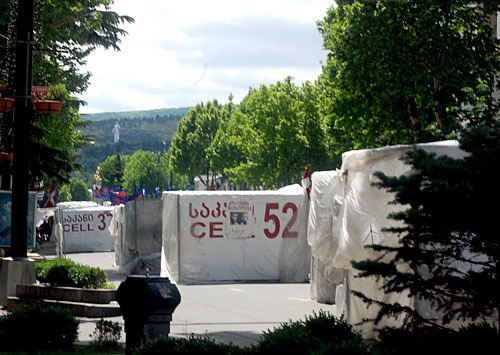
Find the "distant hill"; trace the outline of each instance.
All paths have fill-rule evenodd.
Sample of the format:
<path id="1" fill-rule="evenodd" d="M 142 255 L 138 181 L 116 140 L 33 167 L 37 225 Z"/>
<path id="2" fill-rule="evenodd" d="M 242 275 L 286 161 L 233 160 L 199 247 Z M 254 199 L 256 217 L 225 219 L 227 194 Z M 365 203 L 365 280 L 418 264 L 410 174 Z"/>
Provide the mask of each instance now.
<path id="1" fill-rule="evenodd" d="M 95 183 L 94 176 L 97 166 L 109 156 L 118 153 L 122 155 L 130 155 L 140 149 L 155 152 L 166 152 L 170 146 L 173 136 L 182 117 L 186 115 L 189 108 L 171 109 L 108 113 L 95 114 L 82 116 L 86 121 L 93 121 L 88 126 L 81 129 L 81 133 L 90 139 L 92 143 L 76 151 L 78 157 L 77 162 L 82 168 L 82 173 L 76 173 L 77 177 L 81 178 L 90 186 Z M 112 130 L 117 120 L 119 121 L 120 129 L 120 143 L 113 144 L 113 135 Z"/>
<path id="2" fill-rule="evenodd" d="M 110 112 L 91 114 L 82 114 L 82 119 L 85 121 L 90 121 L 95 122 L 105 120 L 111 120 L 132 119 L 153 118 L 159 116 L 180 116 L 182 117 L 186 115 L 190 108 L 191 107 L 182 107 L 180 108 L 174 108 L 158 109 L 150 110 L 134 111 L 114 112 Z"/>

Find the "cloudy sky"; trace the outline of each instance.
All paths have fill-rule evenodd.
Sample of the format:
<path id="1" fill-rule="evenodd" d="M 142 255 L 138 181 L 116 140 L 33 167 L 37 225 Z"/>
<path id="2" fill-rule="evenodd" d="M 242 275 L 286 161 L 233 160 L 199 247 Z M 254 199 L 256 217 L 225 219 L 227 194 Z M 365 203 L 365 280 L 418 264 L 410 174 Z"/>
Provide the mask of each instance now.
<path id="1" fill-rule="evenodd" d="M 87 65 L 84 69 L 93 73 L 88 91 L 81 98 L 89 103 L 80 110 L 85 113 L 138 110 L 193 106 L 200 102 L 215 99 L 224 104 L 231 92 L 234 97 L 233 102 L 238 103 L 247 94 L 249 87 L 257 88 L 262 84 L 269 85 L 290 75 L 298 85 L 306 80 L 314 81 L 321 70 L 321 62 L 325 62 L 326 52 L 322 50 L 322 39 L 316 28 L 316 21 L 323 18 L 333 0 L 175 0 L 115 0 L 113 11 L 134 17 L 135 23 L 124 26 L 129 34 L 121 40 L 121 52 L 97 50 L 89 56 Z"/>

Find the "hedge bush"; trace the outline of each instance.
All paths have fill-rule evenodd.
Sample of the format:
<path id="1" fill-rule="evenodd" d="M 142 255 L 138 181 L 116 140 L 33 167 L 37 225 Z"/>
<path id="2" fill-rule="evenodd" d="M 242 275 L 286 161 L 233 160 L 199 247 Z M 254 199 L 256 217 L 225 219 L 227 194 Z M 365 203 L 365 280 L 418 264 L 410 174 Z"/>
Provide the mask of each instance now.
<path id="1" fill-rule="evenodd" d="M 133 354 L 137 355 L 156 354 L 195 354 L 199 353 L 212 354 L 223 354 L 236 355 L 249 353 L 247 349 L 232 345 L 220 344 L 207 337 L 197 337 L 193 335 L 187 338 L 166 338 L 162 337 L 153 341 L 149 340 L 146 344 L 141 347 L 134 350 Z"/>
<path id="2" fill-rule="evenodd" d="M 53 286 L 62 286 L 86 288 L 90 288 L 94 289 L 101 288 L 109 288 L 108 283 L 109 281 L 104 271 L 97 267 L 93 267 L 77 263 L 69 259 L 61 258 L 56 258 L 49 261 L 40 261 L 35 263 L 36 277 L 39 282 L 49 284 Z"/>
<path id="3" fill-rule="evenodd" d="M 320 311 L 318 314 L 314 313 L 310 316 L 306 316 L 305 320 L 291 321 L 281 324 L 278 328 L 265 332 L 262 338 L 254 348 L 255 353 L 299 353 L 304 354 L 317 353 L 324 354 L 337 353 L 364 354 L 368 353 L 368 347 L 363 343 L 361 335 L 353 330 L 351 326 L 343 319 L 339 319 L 328 312 Z"/>
<path id="4" fill-rule="evenodd" d="M 13 310 L 5 315 L 0 317 L 0 344 L 1 351 L 26 351 L 30 352 L 39 351 L 71 351 L 75 342 L 78 337 L 78 331 L 79 321 L 75 319 L 69 310 L 57 307 L 47 306 L 36 303 L 22 308 L 17 308 Z"/>
<path id="5" fill-rule="evenodd" d="M 342 319 L 337 318 L 327 312 L 320 311 L 319 315 L 315 313 L 304 320 L 287 322 L 272 330 L 265 332 L 263 336 L 257 345 L 244 348 L 232 345 L 219 344 L 207 337 L 171 338 L 151 341 L 135 351 L 135 354 L 150 354 L 167 353 L 180 354 L 201 353 L 224 354 L 279 354 L 283 353 L 298 354 L 368 354 L 369 350 L 362 340 L 360 335 L 354 331 L 351 326 Z"/>

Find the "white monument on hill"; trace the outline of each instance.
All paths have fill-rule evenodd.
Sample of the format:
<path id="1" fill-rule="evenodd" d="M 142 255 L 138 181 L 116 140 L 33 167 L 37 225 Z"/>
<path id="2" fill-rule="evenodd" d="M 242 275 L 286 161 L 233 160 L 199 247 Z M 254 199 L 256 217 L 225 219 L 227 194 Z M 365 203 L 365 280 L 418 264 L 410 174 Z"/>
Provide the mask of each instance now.
<path id="1" fill-rule="evenodd" d="M 120 126 L 118 122 L 118 120 L 115 124 L 115 125 L 112 130 L 112 132 L 114 135 L 114 143 L 118 143 L 120 138 L 119 139 L 119 134 Z"/>

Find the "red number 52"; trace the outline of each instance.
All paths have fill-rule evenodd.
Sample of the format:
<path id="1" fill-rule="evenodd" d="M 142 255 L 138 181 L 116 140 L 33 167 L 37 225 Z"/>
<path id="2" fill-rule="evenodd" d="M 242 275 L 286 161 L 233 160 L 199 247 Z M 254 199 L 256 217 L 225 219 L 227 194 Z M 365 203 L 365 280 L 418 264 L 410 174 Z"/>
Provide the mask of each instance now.
<path id="1" fill-rule="evenodd" d="M 269 238 L 275 238 L 279 234 L 280 230 L 280 220 L 276 214 L 271 213 L 272 210 L 279 210 L 279 203 L 267 203 L 266 206 L 264 218 L 264 222 L 272 221 L 274 224 L 274 229 L 272 232 L 269 228 L 264 229 L 264 234 Z M 282 238 L 294 238 L 298 237 L 298 231 L 291 231 L 292 228 L 297 218 L 297 207 L 294 203 L 288 202 L 283 207 L 282 212 L 286 214 L 290 208 L 292 211 L 292 217 L 285 227 L 282 234 Z"/>

